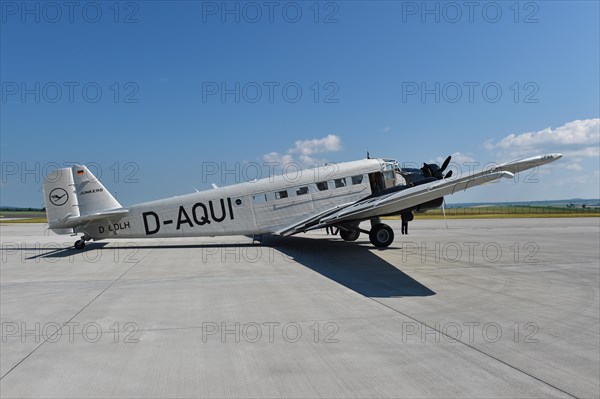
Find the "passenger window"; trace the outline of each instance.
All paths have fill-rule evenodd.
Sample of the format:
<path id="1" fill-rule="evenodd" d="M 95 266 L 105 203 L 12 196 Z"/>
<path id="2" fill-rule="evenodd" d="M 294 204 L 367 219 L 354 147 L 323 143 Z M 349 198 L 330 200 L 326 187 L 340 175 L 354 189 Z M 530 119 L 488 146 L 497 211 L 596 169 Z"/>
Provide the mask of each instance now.
<path id="1" fill-rule="evenodd" d="M 352 176 L 352 184 L 355 185 L 361 184 L 363 180 L 363 175 L 358 175 L 356 176 Z"/>
<path id="2" fill-rule="evenodd" d="M 320 182 L 316 183 L 317 189 L 320 191 L 324 191 L 328 190 L 328 185 L 326 181 L 324 182 Z"/>
<path id="3" fill-rule="evenodd" d="M 301 187 L 297 189 L 296 194 L 297 195 L 303 195 L 308 194 L 308 187 Z"/>
<path id="4" fill-rule="evenodd" d="M 254 195 L 253 197 L 253 201 L 255 204 L 264 203 L 268 200 L 267 199 L 266 194 L 260 194 L 258 195 Z"/>
<path id="5" fill-rule="evenodd" d="M 283 190 L 275 193 L 275 197 L 276 199 L 280 199 L 287 198 L 288 196 L 287 190 Z"/>
<path id="6" fill-rule="evenodd" d="M 341 188 L 346 186 L 345 178 L 340 178 L 342 179 L 335 179 L 334 181 L 335 185 L 335 188 Z"/>

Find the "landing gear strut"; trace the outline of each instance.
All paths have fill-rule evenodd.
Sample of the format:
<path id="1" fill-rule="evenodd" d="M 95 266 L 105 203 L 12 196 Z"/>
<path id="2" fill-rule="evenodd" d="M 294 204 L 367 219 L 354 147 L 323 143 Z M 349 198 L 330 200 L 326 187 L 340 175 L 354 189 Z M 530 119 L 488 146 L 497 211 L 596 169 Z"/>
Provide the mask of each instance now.
<path id="1" fill-rule="evenodd" d="M 81 238 L 82 239 L 78 240 L 74 243 L 74 247 L 79 250 L 84 249 L 85 247 L 85 241 L 89 241 L 91 238 L 88 234 L 84 234 Z"/>
<path id="2" fill-rule="evenodd" d="M 391 227 L 387 225 L 382 223 L 378 223 L 373 225 L 369 233 L 369 237 L 371 242 L 375 247 L 382 248 L 388 247 L 392 243 L 394 239 L 394 233 Z"/>

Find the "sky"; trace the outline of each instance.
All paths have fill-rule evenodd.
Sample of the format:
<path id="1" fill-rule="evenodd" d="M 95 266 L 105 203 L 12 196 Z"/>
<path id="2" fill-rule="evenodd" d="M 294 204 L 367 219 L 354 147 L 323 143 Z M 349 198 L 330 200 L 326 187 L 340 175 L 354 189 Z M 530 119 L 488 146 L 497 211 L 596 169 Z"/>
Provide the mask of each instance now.
<path id="1" fill-rule="evenodd" d="M 600 197 L 600 10 L 598 1 L 469 2 L 355 1 L 263 1 L 255 2 L 171 1 L 74 2 L 0 1 L 0 150 L 2 169 L 0 205 L 41 207 L 43 176 L 55 168 L 77 163 L 86 164 L 123 205 L 172 196 L 266 176 L 287 161 L 305 168 L 322 162 L 341 162 L 370 157 L 394 158 L 407 167 L 440 161 L 453 154 L 452 168 L 463 173 L 522 156 L 558 152 L 566 155 L 559 161 L 514 179 L 477 188 L 447 198 L 447 203 L 520 201 Z"/>

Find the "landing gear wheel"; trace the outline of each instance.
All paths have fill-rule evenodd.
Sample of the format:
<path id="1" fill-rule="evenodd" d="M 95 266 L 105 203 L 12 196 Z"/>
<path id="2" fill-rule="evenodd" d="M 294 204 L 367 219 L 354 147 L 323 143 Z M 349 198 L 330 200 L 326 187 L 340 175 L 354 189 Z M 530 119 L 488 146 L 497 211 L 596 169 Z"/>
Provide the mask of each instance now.
<path id="1" fill-rule="evenodd" d="M 340 236 L 343 240 L 348 241 L 354 241 L 358 239 L 360 235 L 360 231 L 358 230 L 344 230 L 340 229 Z"/>
<path id="2" fill-rule="evenodd" d="M 74 245 L 75 248 L 79 250 L 83 249 L 85 246 L 85 241 L 83 240 L 77 240 Z"/>
<path id="3" fill-rule="evenodd" d="M 394 239 L 394 233 L 391 227 L 385 224 L 377 224 L 370 229 L 369 236 L 371 242 L 375 247 L 382 248 L 388 247 L 392 243 Z"/>

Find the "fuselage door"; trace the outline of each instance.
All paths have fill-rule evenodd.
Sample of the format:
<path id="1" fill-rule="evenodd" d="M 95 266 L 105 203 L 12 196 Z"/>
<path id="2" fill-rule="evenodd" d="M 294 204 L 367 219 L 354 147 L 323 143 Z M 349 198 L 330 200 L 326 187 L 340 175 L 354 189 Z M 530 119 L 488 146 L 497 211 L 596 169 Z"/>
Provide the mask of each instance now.
<path id="1" fill-rule="evenodd" d="M 396 175 L 395 171 L 398 165 L 396 161 L 392 160 L 385 160 L 382 164 L 382 170 L 379 172 L 374 172 L 369 174 L 369 180 L 371 188 L 371 193 L 376 193 L 395 186 L 396 184 Z"/>
<path id="2" fill-rule="evenodd" d="M 369 180 L 371 191 L 372 194 L 377 193 L 384 190 L 385 188 L 385 183 L 384 179 L 383 174 L 382 172 L 374 172 L 369 174 Z"/>

